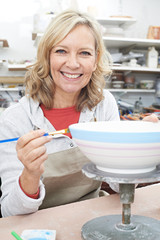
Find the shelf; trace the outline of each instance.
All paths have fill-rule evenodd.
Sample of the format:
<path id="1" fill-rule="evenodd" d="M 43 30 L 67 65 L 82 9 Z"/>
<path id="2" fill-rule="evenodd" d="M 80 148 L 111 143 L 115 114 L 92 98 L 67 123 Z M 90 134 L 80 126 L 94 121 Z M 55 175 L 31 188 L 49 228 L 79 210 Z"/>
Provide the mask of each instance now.
<path id="1" fill-rule="evenodd" d="M 133 46 L 137 48 L 147 48 L 153 46 L 155 46 L 156 49 L 160 49 L 160 40 L 146 39 L 131 38 L 119 37 L 109 37 L 103 36 L 103 39 L 106 44 L 107 48 L 125 48 Z"/>
<path id="2" fill-rule="evenodd" d="M 131 92 L 136 93 L 155 93 L 155 89 L 106 89 L 109 90 L 111 92 L 121 92 L 128 93 L 126 92 L 133 93 Z"/>
<path id="3" fill-rule="evenodd" d="M 125 18 L 127 17 L 110 17 L 108 18 L 97 18 L 97 21 L 102 25 L 114 25 L 122 27 L 125 27 L 130 25 L 136 22 L 136 19 L 131 17 Z"/>
<path id="4" fill-rule="evenodd" d="M 5 91 L 16 92 L 22 90 L 22 87 L 17 88 L 19 87 L 11 88 L 4 88 L 0 87 L 0 92 Z"/>
<path id="5" fill-rule="evenodd" d="M 24 64 L 8 64 L 8 70 L 11 71 L 26 71 L 28 66 L 29 66 L 34 63 L 26 63 Z"/>
<path id="6" fill-rule="evenodd" d="M 24 84 L 24 76 L 0 76 L 0 83 L 11 83 Z"/>
<path id="7" fill-rule="evenodd" d="M 112 66 L 112 68 L 111 66 L 112 70 L 121 71 L 128 71 L 137 72 L 141 72 L 156 73 L 160 73 L 160 68 L 155 68 L 141 67 L 137 67 L 123 66 Z"/>

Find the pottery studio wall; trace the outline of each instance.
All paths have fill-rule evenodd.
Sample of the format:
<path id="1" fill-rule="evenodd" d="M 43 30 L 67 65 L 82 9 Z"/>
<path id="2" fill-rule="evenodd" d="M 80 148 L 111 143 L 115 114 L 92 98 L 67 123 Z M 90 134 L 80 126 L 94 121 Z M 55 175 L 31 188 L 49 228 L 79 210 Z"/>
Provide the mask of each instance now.
<path id="1" fill-rule="evenodd" d="M 79 0 L 76 1 L 70 0 L 8 0 L 0 0 L 0 39 L 7 39 L 10 48 L 0 48 L 0 60 L 4 60 L 2 66 L 0 66 L 0 76 L 23 76 L 26 71 L 8 71 L 8 63 L 11 62 L 19 63 L 28 60 L 33 62 L 36 57 L 36 51 L 37 47 L 34 40 L 32 38 L 32 34 L 36 27 L 42 28 L 39 30 L 43 31 L 46 27 L 50 20 L 48 16 L 46 18 L 46 13 L 50 13 L 52 12 L 55 14 L 70 7 L 78 7 L 80 10 L 89 12 L 98 18 L 107 18 L 111 16 L 123 15 L 124 16 L 130 16 L 136 19 L 136 22 L 125 30 L 125 36 L 132 38 L 137 38 L 146 39 L 149 25 L 160 25 L 159 11 L 160 7 L 160 0 L 87 0 L 83 1 Z M 124 101 L 133 102 L 139 98 L 139 94 L 133 93 L 120 94 L 114 93 L 116 99 L 122 98 Z M 142 94 L 142 98 L 143 104 L 147 106 L 156 101 L 155 94 Z M 155 80 L 158 74 L 144 74 L 143 78 L 150 78 Z M 35 16 L 39 16 L 39 26 L 35 21 Z M 138 74 L 137 77 L 142 79 L 142 74 Z M 14 98 L 18 98 L 21 96 L 14 94 Z"/>

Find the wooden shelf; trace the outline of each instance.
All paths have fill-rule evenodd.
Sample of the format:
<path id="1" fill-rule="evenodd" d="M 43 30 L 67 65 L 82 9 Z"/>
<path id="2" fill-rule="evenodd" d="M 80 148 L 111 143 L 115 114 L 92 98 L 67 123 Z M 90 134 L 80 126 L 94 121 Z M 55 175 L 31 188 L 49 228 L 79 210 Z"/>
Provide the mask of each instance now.
<path id="1" fill-rule="evenodd" d="M 15 83 L 24 84 L 24 76 L 0 76 L 0 83 Z"/>
<path id="2" fill-rule="evenodd" d="M 23 64 L 8 64 L 8 70 L 11 71 L 27 71 L 27 67 L 33 64 L 34 63 L 27 63 Z"/>

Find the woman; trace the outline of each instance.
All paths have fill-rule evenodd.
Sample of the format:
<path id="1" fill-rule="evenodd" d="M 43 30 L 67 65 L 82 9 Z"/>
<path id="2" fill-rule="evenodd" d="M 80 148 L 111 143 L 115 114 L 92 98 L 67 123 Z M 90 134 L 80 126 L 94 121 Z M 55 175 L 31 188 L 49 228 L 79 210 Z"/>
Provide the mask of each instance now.
<path id="1" fill-rule="evenodd" d="M 70 136 L 59 134 L 53 137 L 49 136 L 42 136 L 46 133 L 66 128 L 71 124 L 81 122 L 96 121 L 119 121 L 119 115 L 117 105 L 115 100 L 109 91 L 103 89 L 105 85 L 104 75 L 108 76 L 112 73 L 109 68 L 110 59 L 108 53 L 106 53 L 99 27 L 96 21 L 87 15 L 72 11 L 65 11 L 54 18 L 47 29 L 39 44 L 36 63 L 28 70 L 26 77 L 26 95 L 15 105 L 5 110 L 1 116 L 0 121 L 0 139 L 11 138 L 21 136 L 17 142 L 4 143 L 0 145 L 1 156 L 0 163 L 0 176 L 2 180 L 2 187 L 1 208 L 3 216 L 26 214 L 31 213 L 43 208 L 51 207 L 93 197 L 97 197 L 100 189 L 100 182 L 85 177 L 81 172 L 81 168 L 88 160 L 82 153 L 73 141 Z"/>

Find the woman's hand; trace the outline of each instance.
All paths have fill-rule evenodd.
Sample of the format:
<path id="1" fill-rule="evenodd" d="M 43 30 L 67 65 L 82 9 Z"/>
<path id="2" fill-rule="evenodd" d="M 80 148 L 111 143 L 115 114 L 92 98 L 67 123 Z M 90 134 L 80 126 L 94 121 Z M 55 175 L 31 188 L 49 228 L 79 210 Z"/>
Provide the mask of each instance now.
<path id="1" fill-rule="evenodd" d="M 158 122 L 159 121 L 158 116 L 157 118 L 156 113 L 155 115 L 154 113 L 150 115 L 143 118 L 143 121 Z"/>
<path id="2" fill-rule="evenodd" d="M 52 137 L 50 136 L 43 136 L 45 132 L 42 130 L 35 130 L 37 131 L 32 131 L 25 135 L 19 138 L 19 139 L 16 146 L 17 156 L 24 166 L 24 169 L 21 176 L 20 175 L 21 186 L 24 191 L 29 194 L 35 194 L 37 191 L 39 186 L 39 182 L 41 174 L 44 172 L 44 161 L 46 160 L 48 156 L 46 152 L 46 149 L 45 144 L 50 141 L 51 141 Z"/>

